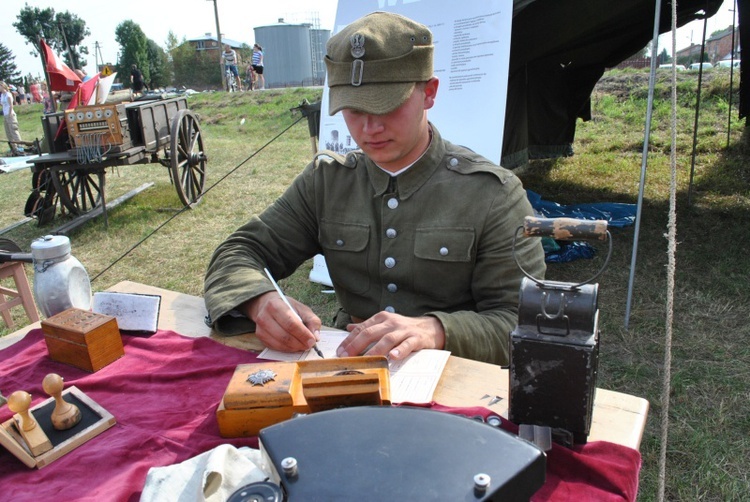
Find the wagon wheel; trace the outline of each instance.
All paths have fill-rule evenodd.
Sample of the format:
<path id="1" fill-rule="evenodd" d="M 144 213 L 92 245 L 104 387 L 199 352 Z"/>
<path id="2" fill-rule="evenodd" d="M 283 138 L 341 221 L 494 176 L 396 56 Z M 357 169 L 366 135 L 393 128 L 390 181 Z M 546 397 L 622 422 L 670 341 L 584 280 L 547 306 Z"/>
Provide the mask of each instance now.
<path id="1" fill-rule="evenodd" d="M 13 253 L 21 253 L 22 249 L 13 241 L 9 239 L 4 238 L 0 238 L 0 252 Z"/>
<path id="2" fill-rule="evenodd" d="M 57 206 L 58 196 L 54 186 L 48 169 L 43 169 L 32 173 L 32 191 L 27 199 L 24 209 L 25 216 L 30 217 L 36 217 L 38 221 L 38 227 L 51 222 L 54 218 Z"/>
<path id="3" fill-rule="evenodd" d="M 200 126 L 196 117 L 190 110 L 184 109 L 179 111 L 172 121 L 171 132 L 171 149 L 170 153 L 171 163 L 171 175 L 179 197 L 184 205 L 192 207 L 199 203 L 202 197 L 205 183 L 206 167 L 207 158 L 205 154 Z"/>
<path id="4" fill-rule="evenodd" d="M 101 205 L 105 184 L 105 170 L 95 171 L 79 169 L 78 170 L 66 171 L 62 170 L 51 173 L 54 186 L 58 194 L 61 206 L 68 210 L 71 214 L 76 215 L 84 214 Z"/>

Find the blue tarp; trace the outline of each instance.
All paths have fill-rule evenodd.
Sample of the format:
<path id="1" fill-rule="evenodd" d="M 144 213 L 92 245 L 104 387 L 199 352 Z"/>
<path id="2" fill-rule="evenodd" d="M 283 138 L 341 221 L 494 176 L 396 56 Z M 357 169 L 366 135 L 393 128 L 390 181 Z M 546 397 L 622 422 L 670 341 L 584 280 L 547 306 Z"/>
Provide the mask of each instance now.
<path id="1" fill-rule="evenodd" d="M 566 217 L 587 220 L 604 220 L 608 222 L 608 226 L 620 228 L 631 225 L 635 222 L 636 204 L 616 203 L 596 203 L 569 205 L 562 205 L 554 202 L 544 201 L 540 195 L 527 189 L 527 196 L 534 210 L 538 216 L 547 218 Z M 550 238 L 543 238 L 543 245 L 545 252 L 545 261 L 549 263 L 560 263 L 573 261 L 577 259 L 591 259 L 596 253 L 596 248 L 585 242 L 556 241 Z"/>
<path id="2" fill-rule="evenodd" d="M 565 217 L 588 220 L 606 220 L 609 227 L 623 227 L 631 225 L 635 223 L 636 204 L 616 203 L 594 203 L 570 205 L 563 205 L 553 202 L 543 200 L 540 195 L 530 190 L 527 190 L 527 196 L 533 208 L 540 216 L 548 218 Z"/>

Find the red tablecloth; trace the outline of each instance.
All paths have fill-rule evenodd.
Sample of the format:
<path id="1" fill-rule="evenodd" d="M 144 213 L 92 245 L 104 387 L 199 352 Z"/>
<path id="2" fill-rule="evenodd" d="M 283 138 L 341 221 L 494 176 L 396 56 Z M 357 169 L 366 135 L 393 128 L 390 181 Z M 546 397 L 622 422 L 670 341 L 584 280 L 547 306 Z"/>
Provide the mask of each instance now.
<path id="1" fill-rule="evenodd" d="M 224 439 L 219 436 L 215 410 L 237 365 L 256 361 L 255 354 L 223 345 L 208 338 L 187 338 L 172 332 L 161 331 L 149 338 L 123 336 L 125 356 L 93 374 L 50 360 L 40 330 L 34 330 L 18 343 L 0 352 L 0 388 L 5 396 L 16 390 L 26 390 L 33 395 L 33 405 L 49 397 L 42 391 L 42 378 L 52 371 L 63 376 L 66 386 L 74 385 L 115 416 L 118 424 L 42 469 L 29 469 L 5 449 L 0 448 L 0 491 L 3 499 L 16 501 L 35 500 L 138 501 L 149 468 L 177 463 L 222 444 L 257 447 L 257 438 Z M 605 442 L 593 442 L 572 451 L 555 445 L 547 458 L 547 482 L 532 500 L 573 500 L 577 501 L 635 500 L 637 492 L 641 456 L 636 450 Z M 434 404 L 433 409 L 472 416 L 491 414 L 486 408 L 450 408 Z M 13 413 L 5 406 L 0 409 L 0 421 L 6 421 Z M 505 427 L 513 431 L 514 425 L 506 422 Z"/>

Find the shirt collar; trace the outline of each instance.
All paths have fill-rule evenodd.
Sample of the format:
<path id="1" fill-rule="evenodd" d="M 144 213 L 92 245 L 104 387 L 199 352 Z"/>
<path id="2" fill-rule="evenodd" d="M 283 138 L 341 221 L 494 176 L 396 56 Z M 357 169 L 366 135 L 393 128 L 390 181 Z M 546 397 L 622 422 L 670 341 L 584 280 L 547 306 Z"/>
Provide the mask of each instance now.
<path id="1" fill-rule="evenodd" d="M 408 169 L 397 176 L 397 191 L 400 199 L 406 199 L 418 190 L 434 173 L 440 166 L 440 162 L 445 153 L 445 146 L 437 129 L 429 122 L 432 133 L 432 138 L 429 146 L 422 156 Z M 381 196 L 388 188 L 392 176 L 380 168 L 370 159 L 365 156 L 366 168 L 376 196 Z"/>

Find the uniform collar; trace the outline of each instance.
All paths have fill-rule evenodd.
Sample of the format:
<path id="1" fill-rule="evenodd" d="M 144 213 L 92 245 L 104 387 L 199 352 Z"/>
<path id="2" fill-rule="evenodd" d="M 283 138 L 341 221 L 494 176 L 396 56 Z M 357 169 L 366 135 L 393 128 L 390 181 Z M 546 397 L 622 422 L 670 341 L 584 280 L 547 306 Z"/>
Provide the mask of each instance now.
<path id="1" fill-rule="evenodd" d="M 406 171 L 396 177 L 396 185 L 399 199 L 407 199 L 426 183 L 440 166 L 445 153 L 445 146 L 437 129 L 429 122 L 432 133 L 432 139 L 428 148 L 422 156 Z M 371 160 L 365 156 L 367 172 L 376 196 L 381 196 L 386 192 L 392 177 L 381 169 Z"/>

